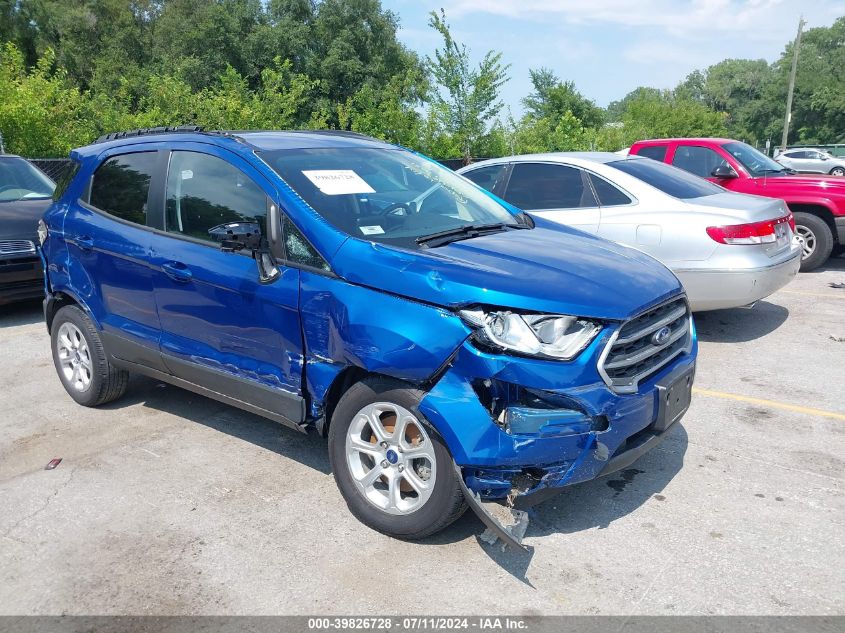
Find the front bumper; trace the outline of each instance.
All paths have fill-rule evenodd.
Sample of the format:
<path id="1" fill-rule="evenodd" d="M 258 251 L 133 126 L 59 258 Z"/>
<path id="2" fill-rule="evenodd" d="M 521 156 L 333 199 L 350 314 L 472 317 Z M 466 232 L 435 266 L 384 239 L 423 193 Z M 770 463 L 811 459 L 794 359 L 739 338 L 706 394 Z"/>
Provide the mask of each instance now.
<path id="1" fill-rule="evenodd" d="M 744 307 L 769 296 L 790 282 L 797 274 L 801 263 L 800 248 L 796 248 L 787 258 L 770 265 L 745 269 L 687 269 L 673 270 L 684 286 L 693 312 Z"/>
<path id="2" fill-rule="evenodd" d="M 483 501 L 504 500 L 517 507 L 530 505 L 568 485 L 590 480 L 626 466 L 656 445 L 666 435 L 666 429 L 654 429 L 660 410 L 660 386 L 677 375 L 689 375 L 691 384 L 697 350 L 693 325 L 691 349 L 672 360 L 655 374 L 642 381 L 635 393 L 623 394 L 612 391 L 597 372 L 596 361 L 614 332 L 609 327 L 576 359 L 570 362 L 559 362 L 484 353 L 467 341 L 458 351 L 451 365 L 422 401 L 419 411 L 434 425 L 446 442 L 469 490 Z M 485 394 L 485 389 L 500 389 L 501 384 L 508 386 L 517 401 L 526 391 L 556 405 L 541 421 L 525 416 L 509 424 L 506 415 L 497 416 Z M 508 412 L 525 410 L 515 402 Z"/>
<path id="3" fill-rule="evenodd" d="M 44 297 L 43 270 L 39 257 L 23 256 L 0 258 L 0 305 L 31 299 Z"/>

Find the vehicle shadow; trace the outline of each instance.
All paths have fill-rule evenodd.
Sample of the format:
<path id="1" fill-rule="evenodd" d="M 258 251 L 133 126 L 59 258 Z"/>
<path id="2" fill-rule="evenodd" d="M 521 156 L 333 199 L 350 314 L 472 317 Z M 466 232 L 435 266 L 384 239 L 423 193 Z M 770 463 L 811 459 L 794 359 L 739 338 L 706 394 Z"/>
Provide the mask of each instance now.
<path id="1" fill-rule="evenodd" d="M 800 274 L 814 274 L 834 271 L 841 272 L 845 272 L 845 254 L 842 255 L 831 257 L 822 265 L 810 271 L 805 271 Z"/>
<path id="2" fill-rule="evenodd" d="M 633 512 L 647 502 L 661 503 L 667 498 L 661 493 L 682 467 L 688 444 L 687 433 L 680 422 L 670 431 L 663 443 L 626 469 L 601 478 L 562 489 L 561 493 L 529 510 L 529 524 L 525 539 L 558 534 L 569 534 L 590 529 L 606 529 L 615 521 Z M 479 544 L 488 556 L 513 577 L 530 586 L 526 574 L 533 557 L 533 548 L 523 551 L 503 547 L 499 542 L 491 546 L 479 540 Z M 483 532 L 485 525 L 469 510 L 462 518 L 445 530 L 419 542 L 434 545 L 457 542 Z"/>
<path id="3" fill-rule="evenodd" d="M 44 321 L 41 299 L 32 300 L 10 304 L 0 307 L 0 328 L 28 325 Z"/>
<path id="4" fill-rule="evenodd" d="M 782 306 L 765 301 L 761 301 L 752 309 L 740 308 L 695 313 L 694 317 L 698 338 L 704 342 L 730 343 L 749 342 L 765 336 L 778 328 L 785 322 L 789 315 L 788 309 Z"/>
<path id="5" fill-rule="evenodd" d="M 132 405 L 137 404 L 195 422 L 294 460 L 324 474 L 331 474 L 326 440 L 314 434 L 304 434 L 262 417 L 144 376 L 132 375 L 125 395 L 117 401 L 100 407 L 101 409 L 118 411 Z"/>

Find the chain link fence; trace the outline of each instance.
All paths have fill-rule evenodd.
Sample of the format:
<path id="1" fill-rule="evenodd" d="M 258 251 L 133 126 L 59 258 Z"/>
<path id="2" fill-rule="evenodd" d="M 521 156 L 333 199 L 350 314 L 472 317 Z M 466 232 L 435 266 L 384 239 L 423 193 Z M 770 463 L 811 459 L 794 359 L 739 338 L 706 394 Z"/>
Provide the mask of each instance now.
<path id="1" fill-rule="evenodd" d="M 56 183 L 64 176 L 68 174 L 72 167 L 72 160 L 65 158 L 55 158 L 51 159 L 30 159 L 28 160 Z"/>

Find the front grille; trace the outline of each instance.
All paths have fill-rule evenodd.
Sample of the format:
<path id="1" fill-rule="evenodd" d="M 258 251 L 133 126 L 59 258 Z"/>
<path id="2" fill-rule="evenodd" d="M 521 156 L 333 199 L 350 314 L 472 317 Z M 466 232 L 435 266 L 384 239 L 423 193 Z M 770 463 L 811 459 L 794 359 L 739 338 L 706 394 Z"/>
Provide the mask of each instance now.
<path id="1" fill-rule="evenodd" d="M 672 359 L 679 354 L 689 350 L 691 342 L 691 317 L 689 307 L 685 297 L 679 297 L 673 300 L 650 309 L 624 323 L 609 342 L 599 361 L 599 371 L 606 383 L 614 390 L 623 393 L 636 391 L 639 383 L 661 369 Z M 669 334 L 665 341 L 657 345 L 652 339 L 664 326 L 669 328 Z"/>
<path id="2" fill-rule="evenodd" d="M 0 255 L 34 254 L 36 253 L 35 245 L 32 241 L 26 240 L 9 240 L 5 241 L 0 241 Z"/>

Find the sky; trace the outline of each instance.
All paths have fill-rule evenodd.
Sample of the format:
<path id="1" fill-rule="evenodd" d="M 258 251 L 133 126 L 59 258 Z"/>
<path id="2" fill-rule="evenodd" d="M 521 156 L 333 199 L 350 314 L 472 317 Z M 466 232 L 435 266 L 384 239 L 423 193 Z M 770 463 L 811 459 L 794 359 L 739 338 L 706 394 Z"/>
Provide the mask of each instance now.
<path id="1" fill-rule="evenodd" d="M 742 58 L 776 60 L 796 34 L 799 17 L 803 14 L 807 28 L 831 25 L 836 18 L 845 14 L 845 0 L 435 0 L 383 0 L 382 5 L 399 15 L 401 26 L 398 37 L 404 44 L 424 57 L 442 45 L 439 34 L 427 25 L 429 12 L 444 7 L 454 39 L 467 45 L 475 64 L 491 49 L 503 52 L 503 63 L 510 63 L 510 81 L 502 88 L 502 99 L 515 115 L 522 113 L 521 98 L 531 92 L 529 68 L 550 67 L 561 80 L 573 80 L 581 93 L 603 107 L 639 86 L 673 88 L 695 69 L 703 69 L 726 58 Z"/>

